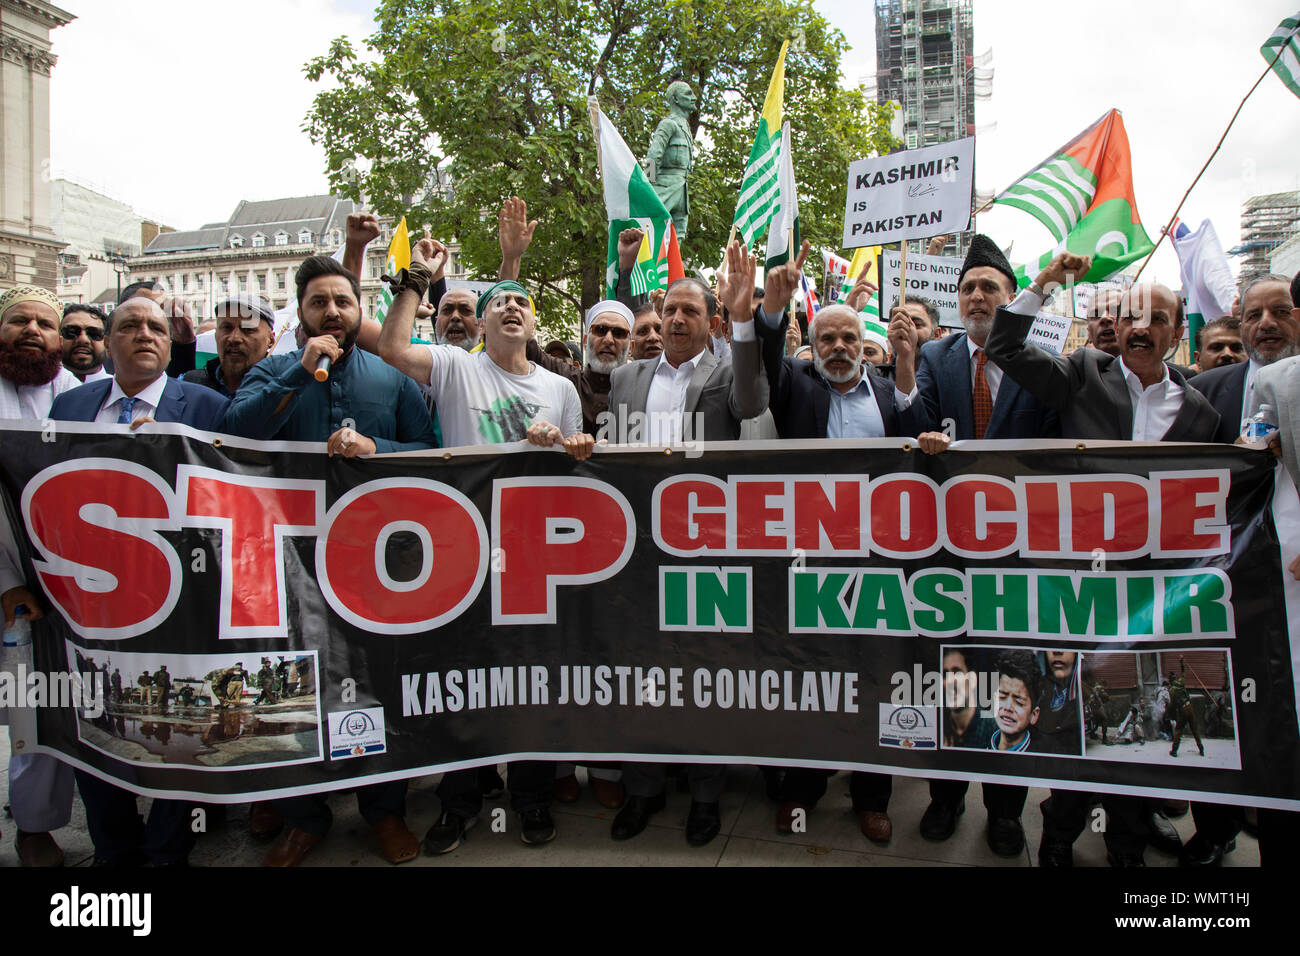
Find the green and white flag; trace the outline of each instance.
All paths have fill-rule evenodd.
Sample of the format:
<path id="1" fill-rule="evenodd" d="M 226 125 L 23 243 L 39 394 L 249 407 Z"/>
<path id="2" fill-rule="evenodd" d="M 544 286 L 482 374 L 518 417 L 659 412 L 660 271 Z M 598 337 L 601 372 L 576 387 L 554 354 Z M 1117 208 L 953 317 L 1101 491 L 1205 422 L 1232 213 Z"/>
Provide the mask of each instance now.
<path id="1" fill-rule="evenodd" d="M 1300 31 L 1300 13 L 1284 19 L 1261 47 L 1261 54 L 1272 66 L 1273 70 L 1287 87 L 1296 95 L 1300 97 L 1300 43 L 1297 36 Z"/>
<path id="2" fill-rule="evenodd" d="M 755 139 L 745 170 L 733 222 L 740 237 L 748 249 L 753 249 L 775 213 L 779 186 L 779 169 L 782 144 L 782 124 L 784 81 L 784 63 L 788 45 L 786 40 L 782 45 L 769 86 Z"/>
<path id="3" fill-rule="evenodd" d="M 783 143 L 779 165 L 777 202 L 768 233 L 765 269 L 770 270 L 791 261 L 792 256 L 796 255 L 801 243 L 797 189 L 794 177 L 789 122 L 782 125 L 781 136 Z"/>
<path id="4" fill-rule="evenodd" d="M 607 298 L 614 298 L 618 276 L 618 235 L 627 228 L 641 228 L 645 234 L 631 277 L 633 295 L 646 295 L 650 289 L 664 288 L 682 274 L 678 244 L 669 213 L 622 137 L 600 108 L 596 97 L 590 96 L 589 111 L 597 143 L 598 160 L 609 224 L 607 252 L 606 292 Z"/>

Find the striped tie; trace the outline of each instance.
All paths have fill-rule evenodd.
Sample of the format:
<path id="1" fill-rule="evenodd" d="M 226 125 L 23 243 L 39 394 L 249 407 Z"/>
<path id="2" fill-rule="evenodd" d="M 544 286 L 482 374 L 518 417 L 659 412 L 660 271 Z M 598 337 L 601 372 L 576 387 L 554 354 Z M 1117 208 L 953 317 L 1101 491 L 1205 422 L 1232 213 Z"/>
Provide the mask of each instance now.
<path id="1" fill-rule="evenodd" d="M 131 424 L 133 420 L 132 415 L 133 408 L 136 401 L 135 397 L 123 397 L 120 401 L 120 410 L 117 422 L 119 424 Z"/>
<path id="2" fill-rule="evenodd" d="M 983 348 L 978 348 L 975 353 L 976 363 L 973 384 L 974 438 L 981 439 L 985 437 L 985 433 L 993 412 L 993 402 L 985 375 L 985 369 L 987 358 Z"/>

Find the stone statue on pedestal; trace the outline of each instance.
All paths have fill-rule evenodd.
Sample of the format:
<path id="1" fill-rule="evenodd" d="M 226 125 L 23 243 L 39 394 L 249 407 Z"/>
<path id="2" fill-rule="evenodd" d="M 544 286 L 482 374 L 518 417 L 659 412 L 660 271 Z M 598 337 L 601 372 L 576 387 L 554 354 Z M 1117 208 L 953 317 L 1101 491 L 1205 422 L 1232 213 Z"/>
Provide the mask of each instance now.
<path id="1" fill-rule="evenodd" d="M 689 207 L 687 180 L 693 164 L 693 137 L 688 120 L 689 114 L 696 109 L 696 97 L 690 86 L 681 80 L 669 84 L 665 96 L 669 109 L 668 115 L 661 120 L 651 137 L 649 147 L 642 164 L 647 177 L 671 216 L 680 241 L 685 241 Z"/>

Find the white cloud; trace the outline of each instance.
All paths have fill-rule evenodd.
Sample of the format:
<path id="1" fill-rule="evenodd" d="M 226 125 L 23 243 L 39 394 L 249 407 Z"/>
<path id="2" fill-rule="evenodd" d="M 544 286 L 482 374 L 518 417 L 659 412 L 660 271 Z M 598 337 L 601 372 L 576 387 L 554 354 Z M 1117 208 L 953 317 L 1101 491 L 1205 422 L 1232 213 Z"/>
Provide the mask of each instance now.
<path id="1" fill-rule="evenodd" d="M 326 53 L 331 39 L 346 34 L 358 42 L 372 31 L 365 15 L 319 0 L 229 0 L 219 5 L 182 3 L 171 0 L 118 0 L 63 5 L 79 18 L 51 34 L 58 62 L 51 79 L 51 164 L 53 175 L 70 175 L 179 229 L 195 228 L 205 222 L 225 219 L 240 201 L 326 192 L 323 154 L 300 129 L 317 87 L 305 79 L 301 68 L 311 58 Z"/>

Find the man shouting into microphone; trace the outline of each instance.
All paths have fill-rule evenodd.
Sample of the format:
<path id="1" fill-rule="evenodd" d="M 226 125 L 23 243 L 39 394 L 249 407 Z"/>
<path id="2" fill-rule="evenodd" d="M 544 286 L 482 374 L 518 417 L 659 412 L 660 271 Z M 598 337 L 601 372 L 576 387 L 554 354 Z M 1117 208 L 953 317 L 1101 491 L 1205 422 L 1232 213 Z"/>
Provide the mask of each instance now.
<path id="1" fill-rule="evenodd" d="M 221 431 L 250 438 L 326 442 L 328 453 L 348 456 L 426 449 L 435 446 L 432 420 L 419 390 L 410 379 L 375 356 L 354 346 L 361 327 L 359 280 L 331 257 L 312 256 L 305 260 L 296 274 L 299 320 L 308 337 L 303 348 L 290 353 L 269 356 L 252 367 L 243 378 L 222 423 Z M 327 377 L 315 376 L 325 358 Z"/>

